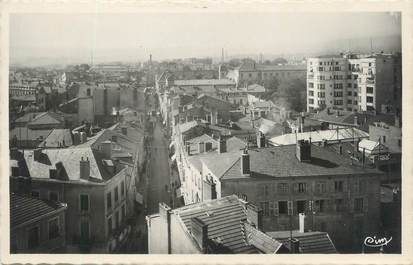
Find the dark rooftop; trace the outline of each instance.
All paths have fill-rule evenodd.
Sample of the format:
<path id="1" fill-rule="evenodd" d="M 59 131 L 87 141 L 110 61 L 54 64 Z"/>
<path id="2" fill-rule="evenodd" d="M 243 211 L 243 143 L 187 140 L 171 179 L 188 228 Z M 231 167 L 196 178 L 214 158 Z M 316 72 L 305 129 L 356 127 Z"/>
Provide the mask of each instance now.
<path id="1" fill-rule="evenodd" d="M 12 193 L 10 195 L 10 223 L 11 229 L 16 228 L 16 227 L 32 220 L 51 213 L 56 212 L 56 213 L 61 209 L 67 208 L 66 204 L 44 200 L 42 200 L 24 195 Z"/>

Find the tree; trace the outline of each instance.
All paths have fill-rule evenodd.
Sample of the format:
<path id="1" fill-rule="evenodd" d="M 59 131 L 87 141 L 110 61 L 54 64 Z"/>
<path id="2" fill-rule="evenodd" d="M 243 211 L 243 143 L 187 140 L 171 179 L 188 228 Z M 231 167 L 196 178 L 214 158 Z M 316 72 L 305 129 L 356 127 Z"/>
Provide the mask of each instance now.
<path id="1" fill-rule="evenodd" d="M 242 60 L 238 59 L 234 58 L 236 59 L 232 59 L 229 61 L 229 65 L 232 67 L 237 67 L 241 65 L 241 61 Z"/>
<path id="2" fill-rule="evenodd" d="M 291 109 L 297 111 L 297 112 L 304 111 L 306 103 L 305 102 L 305 96 L 303 100 L 303 92 L 305 93 L 306 89 L 306 85 L 304 80 L 300 79 L 291 79 L 293 80 L 286 81 L 281 83 L 278 87 L 278 91 L 271 96 L 273 96 L 273 100 L 277 100 L 277 98 L 283 98 L 290 105 Z"/>

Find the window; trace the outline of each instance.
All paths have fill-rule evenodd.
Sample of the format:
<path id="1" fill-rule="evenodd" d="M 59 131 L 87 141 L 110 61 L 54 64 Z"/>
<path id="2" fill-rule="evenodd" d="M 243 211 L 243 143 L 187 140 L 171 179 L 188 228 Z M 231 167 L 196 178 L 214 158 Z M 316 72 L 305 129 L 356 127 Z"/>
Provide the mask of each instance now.
<path id="1" fill-rule="evenodd" d="M 383 135 L 382 138 L 382 142 L 385 143 L 386 143 L 386 136 Z"/>
<path id="2" fill-rule="evenodd" d="M 352 87 L 352 83 L 347 83 L 347 87 L 350 88 Z"/>
<path id="3" fill-rule="evenodd" d="M 260 202 L 260 208 L 262 209 L 262 213 L 264 216 L 268 216 L 270 215 L 269 202 Z"/>
<path id="4" fill-rule="evenodd" d="M 325 193 L 326 191 L 326 182 L 317 182 L 316 185 L 316 192 L 320 194 L 321 193 Z"/>
<path id="5" fill-rule="evenodd" d="M 54 201 L 58 201 L 58 193 L 56 192 L 50 191 L 49 194 L 49 200 Z"/>
<path id="6" fill-rule="evenodd" d="M 326 208 L 325 210 L 325 200 L 316 200 L 315 203 L 315 208 L 317 212 L 325 212 Z"/>
<path id="7" fill-rule="evenodd" d="M 28 237 L 27 235 L 28 241 L 28 247 L 29 249 L 33 249 L 39 246 L 39 227 L 35 226 L 37 227 L 33 227 L 28 230 Z"/>
<path id="8" fill-rule="evenodd" d="M 53 219 L 52 219 L 48 222 L 48 226 L 49 240 L 53 239 L 59 236 L 59 221 L 58 217 Z"/>
<path id="9" fill-rule="evenodd" d="M 373 87 L 366 87 L 366 93 L 374 94 L 373 93 Z"/>
<path id="10" fill-rule="evenodd" d="M 106 202 L 107 206 L 107 210 L 110 210 L 112 207 L 112 201 L 111 192 L 108 192 L 106 196 L 106 200 L 107 204 Z"/>
<path id="11" fill-rule="evenodd" d="M 286 201 L 279 201 L 278 204 L 279 214 L 288 214 L 288 202 Z"/>
<path id="12" fill-rule="evenodd" d="M 115 203 L 117 203 L 119 199 L 119 190 L 117 185 L 114 189 L 114 197 Z"/>
<path id="13" fill-rule="evenodd" d="M 32 190 L 31 192 L 31 196 L 37 198 L 41 197 L 40 196 L 40 192 L 35 190 Z"/>
<path id="14" fill-rule="evenodd" d="M 352 104 L 352 100 L 347 100 L 347 104 Z"/>
<path id="15" fill-rule="evenodd" d="M 82 240 L 88 240 L 90 236 L 90 233 L 89 220 L 85 219 L 82 219 L 80 225 L 80 236 Z"/>
<path id="16" fill-rule="evenodd" d="M 334 182 L 335 192 L 343 192 L 343 181 L 336 181 Z"/>
<path id="17" fill-rule="evenodd" d="M 252 75 L 250 72 L 248 75 L 251 79 Z"/>
<path id="18" fill-rule="evenodd" d="M 278 183 L 277 188 L 279 193 L 288 193 L 288 184 L 286 183 Z"/>
<path id="19" fill-rule="evenodd" d="M 310 82 L 309 84 L 308 82 L 308 87 L 310 88 L 314 88 L 314 83 Z"/>
<path id="20" fill-rule="evenodd" d="M 314 99 L 309 99 L 309 104 L 314 104 Z"/>
<path id="21" fill-rule="evenodd" d="M 269 186 L 268 185 L 264 185 L 264 195 L 266 198 L 269 194 Z"/>
<path id="22" fill-rule="evenodd" d="M 319 67 L 318 69 L 319 71 L 323 71 L 325 69 L 323 67 Z"/>
<path id="23" fill-rule="evenodd" d="M 298 191 L 299 193 L 303 193 L 306 192 L 307 188 L 307 184 L 305 183 L 298 183 Z"/>
<path id="24" fill-rule="evenodd" d="M 81 194 L 80 197 L 80 209 L 81 211 L 85 211 L 85 212 L 89 211 L 89 195 L 85 194 Z"/>
<path id="25" fill-rule="evenodd" d="M 335 199 L 335 211 L 338 212 L 343 212 L 344 210 L 344 203 L 343 199 Z"/>
<path id="26" fill-rule="evenodd" d="M 314 96 L 314 91 L 310 90 L 308 92 L 309 96 Z"/>
<path id="27" fill-rule="evenodd" d="M 367 104 L 368 103 L 373 103 L 374 99 L 373 101 L 373 97 L 366 97 Z"/>
<path id="28" fill-rule="evenodd" d="M 297 213 L 305 213 L 306 209 L 306 201 L 304 200 L 300 200 L 296 202 L 297 204 Z"/>
<path id="29" fill-rule="evenodd" d="M 363 198 L 356 198 L 354 202 L 354 211 L 357 212 L 362 212 L 363 210 Z"/>
<path id="30" fill-rule="evenodd" d="M 108 233 L 109 234 L 113 233 L 112 232 L 113 225 L 112 222 L 112 218 L 111 216 L 107 219 Z"/>
<path id="31" fill-rule="evenodd" d="M 121 196 L 124 197 L 125 193 L 125 185 L 123 180 L 121 183 Z"/>

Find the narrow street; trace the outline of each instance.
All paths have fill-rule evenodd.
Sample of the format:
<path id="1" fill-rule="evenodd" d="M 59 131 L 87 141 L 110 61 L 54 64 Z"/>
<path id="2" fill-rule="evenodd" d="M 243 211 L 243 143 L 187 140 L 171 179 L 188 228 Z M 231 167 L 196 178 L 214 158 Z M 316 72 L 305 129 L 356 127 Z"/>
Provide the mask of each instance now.
<path id="1" fill-rule="evenodd" d="M 164 136 L 164 134 L 160 122 L 156 122 L 153 133 L 153 138 L 151 142 L 149 149 L 151 153 L 150 157 L 148 181 L 147 214 L 152 214 L 158 212 L 158 206 L 160 202 L 164 202 L 169 204 L 170 196 L 167 188 L 169 184 L 170 171 L 168 159 L 168 143 Z"/>

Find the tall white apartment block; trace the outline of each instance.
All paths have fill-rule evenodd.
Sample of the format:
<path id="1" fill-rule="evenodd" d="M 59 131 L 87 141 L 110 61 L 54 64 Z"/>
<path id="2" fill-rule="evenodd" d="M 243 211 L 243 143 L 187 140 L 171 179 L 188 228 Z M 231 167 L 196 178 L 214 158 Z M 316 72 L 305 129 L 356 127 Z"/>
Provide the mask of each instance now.
<path id="1" fill-rule="evenodd" d="M 401 57 L 398 55 L 375 54 L 368 56 L 356 55 L 332 56 L 326 56 L 314 58 L 309 58 L 307 62 L 307 111 L 320 110 L 326 108 L 331 108 L 351 111 L 388 112 L 399 112 L 401 103 Z"/>

